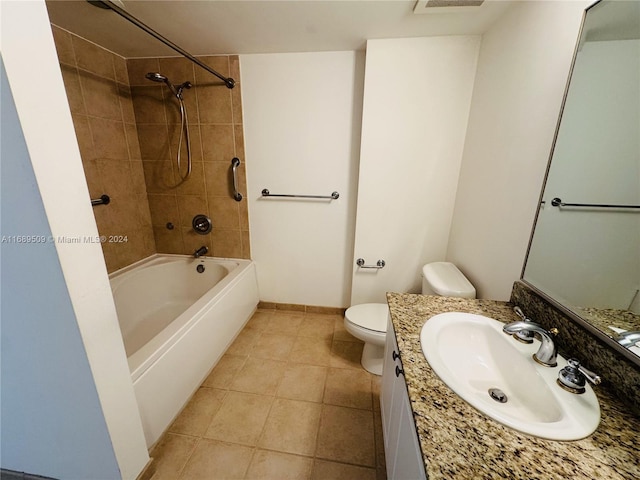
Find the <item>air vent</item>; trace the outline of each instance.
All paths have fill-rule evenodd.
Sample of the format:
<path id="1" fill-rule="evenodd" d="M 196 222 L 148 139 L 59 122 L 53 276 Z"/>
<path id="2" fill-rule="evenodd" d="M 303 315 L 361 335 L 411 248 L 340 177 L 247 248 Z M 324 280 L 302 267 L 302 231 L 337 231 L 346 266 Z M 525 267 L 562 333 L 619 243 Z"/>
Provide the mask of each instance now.
<path id="1" fill-rule="evenodd" d="M 468 12 L 479 9 L 484 2 L 484 0 L 418 0 L 414 8 L 414 14 L 440 13 Z"/>

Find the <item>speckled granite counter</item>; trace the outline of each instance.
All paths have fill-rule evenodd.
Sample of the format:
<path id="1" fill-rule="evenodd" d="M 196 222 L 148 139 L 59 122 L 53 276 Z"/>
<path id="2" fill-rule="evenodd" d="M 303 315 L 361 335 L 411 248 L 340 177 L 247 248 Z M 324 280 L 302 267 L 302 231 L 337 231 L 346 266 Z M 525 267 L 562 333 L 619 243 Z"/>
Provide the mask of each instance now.
<path id="1" fill-rule="evenodd" d="M 480 413 L 455 394 L 432 371 L 421 350 L 419 337 L 422 326 L 431 317 L 439 313 L 457 311 L 480 314 L 507 322 L 518 320 L 509 303 L 503 302 L 389 293 L 387 297 L 427 474 L 429 479 L 608 479 L 640 479 L 640 419 L 627 414 L 625 406 L 607 392 L 595 387 L 601 409 L 601 422 L 596 432 L 586 439 L 573 442 L 561 442 L 545 440 L 526 435 L 505 427 Z"/>

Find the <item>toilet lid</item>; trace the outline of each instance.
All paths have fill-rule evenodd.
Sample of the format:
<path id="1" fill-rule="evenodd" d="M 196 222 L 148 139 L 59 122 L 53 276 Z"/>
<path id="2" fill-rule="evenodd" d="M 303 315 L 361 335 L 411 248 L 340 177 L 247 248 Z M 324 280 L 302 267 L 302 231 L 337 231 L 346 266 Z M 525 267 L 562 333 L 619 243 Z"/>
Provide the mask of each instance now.
<path id="1" fill-rule="evenodd" d="M 388 304 L 371 303 L 369 304 L 362 304 L 353 306 L 347 309 L 345 313 L 345 318 L 353 324 L 370 330 L 386 333 L 387 329 L 388 315 Z"/>

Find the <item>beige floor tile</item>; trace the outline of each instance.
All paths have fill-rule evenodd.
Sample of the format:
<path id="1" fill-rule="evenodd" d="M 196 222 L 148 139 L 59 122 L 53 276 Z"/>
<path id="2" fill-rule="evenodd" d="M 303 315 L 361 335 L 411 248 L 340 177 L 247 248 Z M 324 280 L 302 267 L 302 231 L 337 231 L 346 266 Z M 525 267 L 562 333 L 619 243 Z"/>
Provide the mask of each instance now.
<path id="1" fill-rule="evenodd" d="M 256 342 L 253 346 L 251 354 L 251 357 L 278 360 L 287 360 L 291 351 L 296 337 L 287 335 L 264 333 Z"/>
<path id="2" fill-rule="evenodd" d="M 304 314 L 296 312 L 280 312 L 276 311 L 271 316 L 269 323 L 269 332 L 273 334 L 277 333 L 281 334 L 294 336 L 297 335 L 299 328 L 304 318 Z"/>
<path id="3" fill-rule="evenodd" d="M 269 396 L 251 394 L 229 391 L 223 403 L 206 430 L 204 437 L 252 446 L 256 445 L 263 428 L 273 401 L 273 397 Z"/>
<path id="4" fill-rule="evenodd" d="M 371 410 L 372 408 L 371 374 L 362 369 L 329 368 L 326 382 L 323 402 L 326 404 Z"/>
<path id="5" fill-rule="evenodd" d="M 361 361 L 360 363 L 364 343 L 359 343 L 334 340 L 332 344 L 330 362 L 330 366 L 341 368 L 352 368 L 362 370 Z"/>
<path id="6" fill-rule="evenodd" d="M 249 357 L 242 368 L 236 375 L 230 386 L 230 390 L 252 393 L 270 395 L 274 395 L 284 374 L 286 363 L 280 361 L 254 358 Z"/>
<path id="7" fill-rule="evenodd" d="M 374 411 L 380 412 L 380 401 L 381 385 L 382 377 L 377 375 L 371 375 L 371 387 L 373 399 L 373 405 Z"/>
<path id="8" fill-rule="evenodd" d="M 229 385 L 236 375 L 245 364 L 247 357 L 246 355 L 235 355 L 226 353 L 222 356 L 218 363 L 203 383 L 203 386 L 219 388 L 220 389 L 228 389 Z"/>
<path id="9" fill-rule="evenodd" d="M 358 339 L 349 333 L 346 329 L 344 325 L 344 317 L 340 317 L 335 320 L 334 325 L 334 340 L 350 342 L 358 343 L 362 343 L 362 341 Z"/>
<path id="10" fill-rule="evenodd" d="M 373 412 L 363 410 L 327 405 L 323 405 L 322 415 L 318 437 L 318 443 L 316 451 L 316 457 L 324 459 L 364 466 L 375 467 L 375 454 L 373 416 Z"/>
<path id="11" fill-rule="evenodd" d="M 152 480 L 175 480 L 183 469 L 194 450 L 197 440 L 195 437 L 190 437 L 168 433 L 162 439 L 149 455 L 154 458 L 153 468 L 156 470 L 152 477 Z"/>
<path id="12" fill-rule="evenodd" d="M 262 450 L 258 449 L 254 454 L 246 476 L 246 480 L 309 480 L 313 463 L 313 459 L 284 453 Z"/>
<path id="13" fill-rule="evenodd" d="M 320 460 L 315 460 L 312 473 L 311 480 L 376 480 L 376 470 L 372 468 L 368 468 Z"/>
<path id="14" fill-rule="evenodd" d="M 270 412 L 263 433 L 257 445 L 261 448 L 283 452 L 304 455 L 313 455 L 316 447 L 316 439 L 322 408 L 321 404 L 286 399 L 276 398 Z"/>
<path id="15" fill-rule="evenodd" d="M 272 311 L 265 311 L 257 310 L 251 318 L 247 323 L 244 328 L 248 329 L 255 330 L 262 332 L 268 332 L 269 326 L 269 322 L 272 315 Z"/>
<path id="16" fill-rule="evenodd" d="M 222 404 L 226 393 L 225 391 L 206 387 L 200 387 L 170 427 L 169 431 L 173 433 L 178 433 L 196 436 L 201 436 Z"/>
<path id="17" fill-rule="evenodd" d="M 188 461 L 179 480 L 243 479 L 250 463 L 254 448 L 206 439 L 201 439 L 191 457 Z"/>
<path id="18" fill-rule="evenodd" d="M 276 396 L 283 398 L 315 402 L 322 402 L 325 385 L 325 381 L 327 374 L 327 367 L 302 364 L 292 363 L 287 366 L 284 376 L 277 391 Z"/>
<path id="19" fill-rule="evenodd" d="M 250 329 L 244 328 L 229 347 L 226 352 L 228 354 L 242 355 L 246 355 L 250 354 L 254 344 L 257 340 L 263 333 L 254 329 Z"/>
<path id="20" fill-rule="evenodd" d="M 334 316 L 329 315 L 311 314 L 306 314 L 298 330 L 298 335 L 303 336 L 327 338 L 326 337 L 333 337 L 333 333 L 335 320 Z"/>
<path id="21" fill-rule="evenodd" d="M 322 366 L 328 366 L 330 362 L 331 352 L 331 342 L 328 338 L 326 339 L 298 336 L 295 341 L 289 357 L 289 362 L 301 363 Z"/>

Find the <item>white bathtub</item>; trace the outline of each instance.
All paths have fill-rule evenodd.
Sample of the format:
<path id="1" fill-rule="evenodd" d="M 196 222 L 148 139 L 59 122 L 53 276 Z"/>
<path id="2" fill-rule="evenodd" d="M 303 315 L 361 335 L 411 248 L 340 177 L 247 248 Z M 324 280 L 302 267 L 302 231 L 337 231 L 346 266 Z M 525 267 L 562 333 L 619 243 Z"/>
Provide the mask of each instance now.
<path id="1" fill-rule="evenodd" d="M 110 280 L 148 448 L 157 441 L 210 371 L 256 309 L 259 300 L 254 262 L 249 260 L 206 258 L 196 259 L 190 256 L 157 254 L 111 274 Z M 198 264 L 205 268 L 201 274 L 197 270 Z"/>

